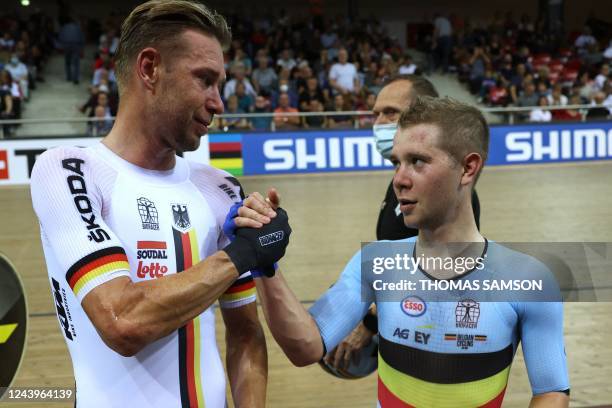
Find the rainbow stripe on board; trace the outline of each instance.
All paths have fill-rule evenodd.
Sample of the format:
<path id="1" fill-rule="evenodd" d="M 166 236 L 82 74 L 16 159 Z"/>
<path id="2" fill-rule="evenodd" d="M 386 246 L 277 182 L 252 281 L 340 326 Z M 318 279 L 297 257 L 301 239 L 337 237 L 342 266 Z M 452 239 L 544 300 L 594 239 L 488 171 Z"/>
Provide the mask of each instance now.
<path id="1" fill-rule="evenodd" d="M 242 134 L 211 134 L 209 137 L 209 142 L 210 164 L 214 167 L 224 170 L 235 176 L 243 176 L 242 143 Z"/>

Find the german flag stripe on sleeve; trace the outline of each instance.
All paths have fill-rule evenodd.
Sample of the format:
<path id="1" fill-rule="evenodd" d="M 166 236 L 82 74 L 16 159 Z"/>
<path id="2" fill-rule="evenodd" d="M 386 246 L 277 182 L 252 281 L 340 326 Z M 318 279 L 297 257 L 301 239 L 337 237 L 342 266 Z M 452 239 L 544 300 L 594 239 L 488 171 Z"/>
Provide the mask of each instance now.
<path id="1" fill-rule="evenodd" d="M 204 375 L 201 371 L 201 339 L 200 318 L 199 316 L 189 322 L 184 326 L 178 329 L 179 347 L 178 346 L 179 362 L 179 382 L 181 397 L 181 407 L 186 408 L 198 408 L 205 407 L 205 402 L 202 385 Z M 198 241 L 195 229 L 192 229 L 186 232 L 181 232 L 173 228 L 173 236 L 175 245 L 177 266 L 177 273 L 180 273 L 189 268 L 200 261 L 198 245 Z"/>
<path id="2" fill-rule="evenodd" d="M 254 299 L 256 291 L 255 283 L 251 275 L 246 275 L 248 276 L 240 278 L 233 283 L 219 299 L 221 307 L 226 307 L 237 306 L 248 303 Z"/>
<path id="3" fill-rule="evenodd" d="M 76 296 L 80 298 L 80 293 L 84 287 L 86 285 L 93 280 L 107 274 L 123 270 L 129 271 L 130 267 L 125 252 L 122 247 L 113 247 L 105 248 L 90 254 L 75 263 L 66 273 L 66 280 Z"/>

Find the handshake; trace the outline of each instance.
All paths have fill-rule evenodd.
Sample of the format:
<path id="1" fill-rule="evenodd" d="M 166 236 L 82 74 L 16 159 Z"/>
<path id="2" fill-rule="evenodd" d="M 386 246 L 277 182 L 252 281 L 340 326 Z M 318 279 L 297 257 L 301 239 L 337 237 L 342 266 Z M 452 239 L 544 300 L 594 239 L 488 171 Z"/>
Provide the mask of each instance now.
<path id="1" fill-rule="evenodd" d="M 262 274 L 269 277 L 274 275 L 276 262 L 284 256 L 291 232 L 286 211 L 280 207 L 276 209 L 276 218 L 267 217 L 264 213 L 270 213 L 270 209 L 255 201 L 262 196 L 257 196 L 235 204 L 231 207 L 222 229 L 232 242 L 223 249 L 227 254 L 240 274 L 249 271 L 255 276 Z M 245 209 L 241 215 L 237 212 L 241 207 Z M 242 218 L 240 227 L 237 221 L 237 216 Z M 260 222 L 269 219 L 269 223 Z"/>

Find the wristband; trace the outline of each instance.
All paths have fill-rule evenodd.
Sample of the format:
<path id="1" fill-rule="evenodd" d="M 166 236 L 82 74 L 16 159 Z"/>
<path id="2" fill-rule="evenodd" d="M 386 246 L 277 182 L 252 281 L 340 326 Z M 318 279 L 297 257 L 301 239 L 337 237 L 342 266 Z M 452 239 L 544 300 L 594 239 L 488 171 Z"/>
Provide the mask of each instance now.
<path id="1" fill-rule="evenodd" d="M 374 314 L 370 313 L 366 314 L 362 321 L 363 325 L 371 332 L 374 334 L 378 334 L 378 319 L 376 315 Z"/>

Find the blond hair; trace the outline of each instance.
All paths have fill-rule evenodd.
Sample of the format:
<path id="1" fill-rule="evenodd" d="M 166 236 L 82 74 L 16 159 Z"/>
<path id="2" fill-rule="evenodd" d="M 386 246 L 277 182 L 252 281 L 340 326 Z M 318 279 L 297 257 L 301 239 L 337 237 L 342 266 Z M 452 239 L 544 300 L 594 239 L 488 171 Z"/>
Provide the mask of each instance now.
<path id="1" fill-rule="evenodd" d="M 401 113 L 398 124 L 399 129 L 404 129 L 421 124 L 428 124 L 437 126 L 440 130 L 440 139 L 437 146 L 446 152 L 460 164 L 466 155 L 473 152 L 478 153 L 485 162 L 488 156 L 489 134 L 489 129 L 485 119 L 480 111 L 474 107 L 449 98 L 436 98 L 428 96 L 417 96 L 409 107 Z"/>

